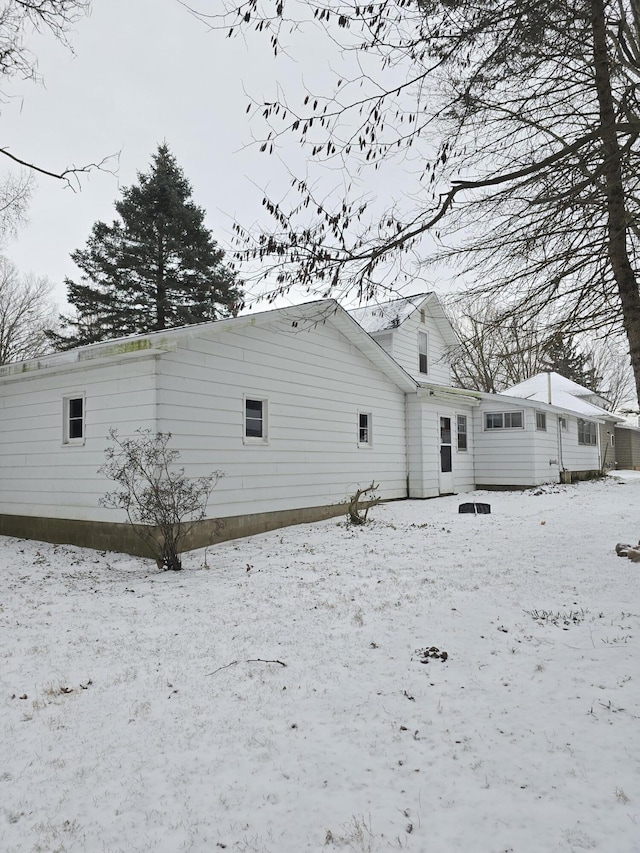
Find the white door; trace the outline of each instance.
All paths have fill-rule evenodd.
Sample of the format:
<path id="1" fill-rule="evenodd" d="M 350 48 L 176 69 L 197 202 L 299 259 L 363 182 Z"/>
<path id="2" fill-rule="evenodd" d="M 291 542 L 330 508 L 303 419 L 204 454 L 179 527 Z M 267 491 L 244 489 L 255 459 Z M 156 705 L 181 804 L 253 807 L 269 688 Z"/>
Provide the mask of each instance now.
<path id="1" fill-rule="evenodd" d="M 439 415 L 439 490 L 440 494 L 452 494 L 454 490 L 452 464 L 453 457 L 452 450 L 452 417 Z"/>

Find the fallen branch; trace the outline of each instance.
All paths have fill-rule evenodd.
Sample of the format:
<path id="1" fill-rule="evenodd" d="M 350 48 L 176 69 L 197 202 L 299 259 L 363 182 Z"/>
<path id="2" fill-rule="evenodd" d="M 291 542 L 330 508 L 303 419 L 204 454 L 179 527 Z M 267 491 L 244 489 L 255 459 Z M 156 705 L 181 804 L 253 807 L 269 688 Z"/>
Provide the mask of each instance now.
<path id="1" fill-rule="evenodd" d="M 275 659 L 248 659 L 244 661 L 234 660 L 229 663 L 218 668 L 210 673 L 207 673 L 205 677 L 213 675 L 220 671 L 242 662 L 247 663 L 255 662 L 272 663 L 278 664 L 286 668 L 287 664 L 282 661 Z"/>

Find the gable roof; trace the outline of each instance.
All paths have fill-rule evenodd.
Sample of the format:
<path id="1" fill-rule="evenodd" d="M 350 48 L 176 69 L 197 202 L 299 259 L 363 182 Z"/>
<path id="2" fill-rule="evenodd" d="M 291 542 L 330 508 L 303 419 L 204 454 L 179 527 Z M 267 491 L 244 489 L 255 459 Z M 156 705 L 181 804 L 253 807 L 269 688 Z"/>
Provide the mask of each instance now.
<path id="1" fill-rule="evenodd" d="M 398 328 L 403 325 L 412 314 L 420 310 L 426 310 L 436 323 L 445 341 L 448 346 L 456 346 L 459 342 L 437 296 L 434 292 L 429 292 L 352 309 L 348 312 L 358 324 L 370 334 L 374 335 Z"/>
<path id="2" fill-rule="evenodd" d="M 620 420 L 617 416 L 591 401 L 606 402 L 600 395 L 555 372 L 543 372 L 500 392 L 503 395 L 545 403 L 588 417 L 601 418 L 615 421 Z"/>
<path id="3" fill-rule="evenodd" d="M 230 329 L 240 329 L 251 326 L 270 327 L 280 332 L 293 331 L 300 333 L 311 330 L 318 325 L 329 323 L 339 331 L 388 378 L 406 392 L 416 391 L 417 384 L 401 366 L 333 299 L 325 299 L 294 306 L 276 309 L 164 330 L 122 337 L 88 345 L 62 352 L 48 354 L 35 359 L 0 366 L 0 384 L 50 373 L 59 373 L 122 360 L 153 357 L 175 350 L 181 342 L 197 336 L 221 333 Z"/>

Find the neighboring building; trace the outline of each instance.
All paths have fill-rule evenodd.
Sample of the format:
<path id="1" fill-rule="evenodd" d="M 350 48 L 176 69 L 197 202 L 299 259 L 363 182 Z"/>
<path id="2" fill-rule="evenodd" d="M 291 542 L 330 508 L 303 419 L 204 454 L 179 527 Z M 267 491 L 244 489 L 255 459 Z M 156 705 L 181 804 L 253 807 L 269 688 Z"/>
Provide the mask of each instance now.
<path id="1" fill-rule="evenodd" d="M 506 395 L 492 395 L 451 388 L 448 353 L 457 340 L 434 293 L 348 313 L 330 300 L 105 342 L 0 368 L 0 533 L 135 552 L 140 546 L 119 512 L 99 506 L 99 498 L 114 485 L 100 474 L 110 427 L 126 438 L 140 428 L 171 433 L 187 473 L 195 477 L 221 468 L 225 473 L 212 494 L 205 519 L 190 543 L 194 546 L 339 514 L 354 491 L 375 481 L 383 499 L 423 498 L 487 487 L 527 487 L 599 469 L 599 426 L 609 424 L 609 412 L 576 408 L 579 399 L 548 402 Z"/>
<path id="2" fill-rule="evenodd" d="M 616 462 L 617 468 L 628 470 L 640 470 L 640 428 L 628 422 L 615 425 L 615 442 Z"/>

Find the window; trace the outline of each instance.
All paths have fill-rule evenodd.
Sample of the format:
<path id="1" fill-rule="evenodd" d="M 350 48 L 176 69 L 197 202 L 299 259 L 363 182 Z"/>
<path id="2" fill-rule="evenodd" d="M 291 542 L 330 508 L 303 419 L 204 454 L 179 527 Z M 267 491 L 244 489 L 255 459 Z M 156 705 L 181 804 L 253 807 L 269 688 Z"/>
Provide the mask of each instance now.
<path id="1" fill-rule="evenodd" d="M 500 429 L 519 429 L 523 428 L 523 415 L 522 411 L 517 411 L 513 412 L 489 412 L 485 413 L 485 430 Z"/>
<path id="2" fill-rule="evenodd" d="M 358 414 L 358 442 L 359 446 L 367 446 L 371 444 L 371 429 L 372 417 L 370 413 L 361 413 Z"/>
<path id="3" fill-rule="evenodd" d="M 426 321 L 426 314 L 425 309 L 421 309 L 420 312 L 420 323 L 425 325 Z"/>
<path id="4" fill-rule="evenodd" d="M 84 439 L 85 429 L 84 425 L 85 403 L 83 395 L 76 397 L 65 397 L 63 401 L 63 444 L 84 444 Z"/>
<path id="5" fill-rule="evenodd" d="M 546 431 L 546 413 L 542 412 L 536 412 L 536 430 Z"/>
<path id="6" fill-rule="evenodd" d="M 467 440 L 467 416 L 457 415 L 457 451 L 467 451 L 468 447 Z"/>
<path id="7" fill-rule="evenodd" d="M 245 443 L 266 443 L 267 435 L 267 401 L 255 399 L 245 398 L 245 422 L 244 437 Z"/>
<path id="8" fill-rule="evenodd" d="M 428 374 L 428 335 L 424 332 L 418 332 L 418 368 L 420 373 L 424 374 Z"/>
<path id="9" fill-rule="evenodd" d="M 567 417 L 563 416 L 559 416 L 559 420 L 560 428 L 563 432 L 568 430 L 568 421 Z"/>
<path id="10" fill-rule="evenodd" d="M 596 424 L 594 423 L 578 419 L 578 444 L 595 446 L 597 443 L 597 431 Z"/>

